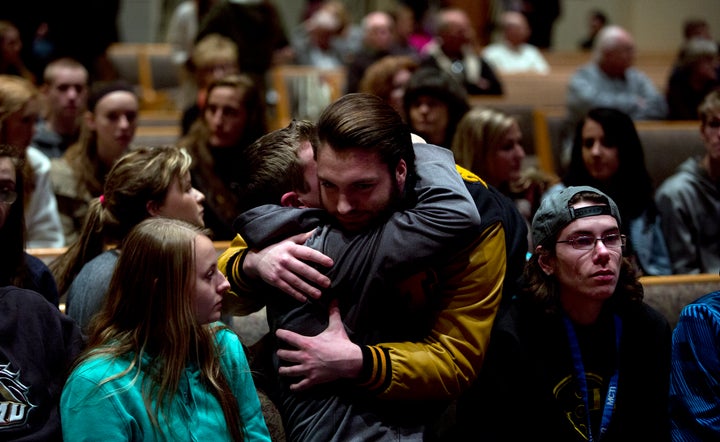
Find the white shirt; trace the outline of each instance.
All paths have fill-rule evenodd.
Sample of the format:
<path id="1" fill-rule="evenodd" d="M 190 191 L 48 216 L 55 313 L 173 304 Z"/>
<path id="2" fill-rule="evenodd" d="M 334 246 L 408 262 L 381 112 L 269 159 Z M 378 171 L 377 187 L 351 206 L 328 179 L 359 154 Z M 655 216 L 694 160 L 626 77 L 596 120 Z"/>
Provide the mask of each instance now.
<path id="1" fill-rule="evenodd" d="M 501 74 L 533 73 L 542 74 L 549 74 L 550 67 L 538 48 L 529 44 L 523 44 L 516 49 L 512 48 L 505 42 L 497 42 L 489 45 L 482 50 L 482 55 L 491 66 Z"/>
<path id="2" fill-rule="evenodd" d="M 35 187 L 25 208 L 25 219 L 27 234 L 26 242 L 28 248 L 57 248 L 65 246 L 64 234 L 58 210 L 57 203 L 49 176 L 50 168 L 50 159 L 38 149 L 31 146 L 26 150 L 26 158 L 32 169 L 35 176 Z"/>

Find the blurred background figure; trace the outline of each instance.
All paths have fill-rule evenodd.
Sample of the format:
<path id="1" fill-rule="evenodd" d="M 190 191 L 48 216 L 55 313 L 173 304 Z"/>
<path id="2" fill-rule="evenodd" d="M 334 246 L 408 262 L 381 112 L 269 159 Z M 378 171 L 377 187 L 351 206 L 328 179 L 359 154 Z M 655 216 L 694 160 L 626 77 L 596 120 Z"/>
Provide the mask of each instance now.
<path id="1" fill-rule="evenodd" d="M 412 75 L 419 67 L 418 61 L 414 57 L 398 55 L 398 56 L 389 55 L 382 58 L 368 67 L 363 76 L 360 82 L 359 92 L 373 94 L 378 96 L 388 103 L 407 121 L 403 106 L 403 100 L 406 86 Z"/>
<path id="2" fill-rule="evenodd" d="M 342 48 L 336 44 L 344 25 L 341 18 L 329 8 L 320 7 L 306 20 L 301 23 L 291 36 L 291 43 L 293 50 L 293 62 L 297 64 L 325 68 L 335 68 L 344 66 L 345 62 Z"/>
<path id="3" fill-rule="evenodd" d="M 83 115 L 86 109 L 89 84 L 89 74 L 86 68 L 76 60 L 69 58 L 61 58 L 51 62 L 46 66 L 43 76 L 43 82 L 40 87 L 43 108 L 32 139 L 32 145 L 38 149 L 50 158 L 56 158 L 62 156 L 69 146 L 76 142 L 79 138 Z"/>
<path id="4" fill-rule="evenodd" d="M 34 129 L 40 110 L 39 93 L 36 87 L 28 80 L 22 77 L 9 75 L 0 75 L 0 143 L 9 145 L 16 149 L 22 162 L 22 172 L 24 180 L 23 193 L 19 196 L 23 201 L 27 244 L 28 248 L 48 248 L 63 247 L 65 243 L 58 207 L 50 179 L 51 162 L 42 152 L 30 145 Z"/>
<path id="5" fill-rule="evenodd" d="M 593 49 L 596 36 L 603 27 L 609 24 L 609 20 L 606 14 L 602 11 L 598 9 L 592 9 L 587 16 L 587 34 L 578 44 L 578 49 L 585 51 L 590 51 Z"/>
<path id="6" fill-rule="evenodd" d="M 480 48 L 469 18 L 466 12 L 458 8 L 446 8 L 435 12 L 434 19 L 436 30 L 436 34 L 432 41 L 427 44 L 422 55 L 421 65 L 439 69 L 454 77 L 466 90 L 469 95 L 501 95 L 503 91 L 502 84 L 493 69 L 481 55 Z"/>
<path id="7" fill-rule="evenodd" d="M 415 52 L 411 48 L 400 45 L 393 18 L 389 13 L 382 11 L 372 11 L 365 15 L 362 20 L 363 39 L 361 48 L 356 52 L 348 66 L 346 93 L 358 92 L 360 81 L 366 69 L 373 63 L 388 55 L 401 55 L 416 56 Z"/>
<path id="8" fill-rule="evenodd" d="M 549 73 L 550 67 L 538 48 L 526 42 L 530 35 L 530 29 L 524 15 L 518 12 L 509 11 L 502 14 L 500 22 L 502 31 L 502 35 L 499 41 L 492 43 L 484 48 L 482 52 L 483 57 L 492 65 L 495 70 L 501 74 L 530 73 L 545 74 Z"/>
<path id="9" fill-rule="evenodd" d="M 489 185 L 493 186 L 514 202 L 518 210 L 525 220 L 529 231 L 533 216 L 539 207 L 542 197 L 549 187 L 559 182 L 559 177 L 541 171 L 534 167 L 524 167 L 523 161 L 526 156 L 525 150 L 521 143 L 522 133 L 516 118 L 495 110 L 477 107 L 467 112 L 458 123 L 452 143 L 452 148 L 457 164 L 475 173 Z M 528 235 L 528 250 L 535 249 Z"/>
<path id="10" fill-rule="evenodd" d="M 218 0 L 183 0 L 175 7 L 170 17 L 165 38 L 166 42 L 171 44 L 173 48 L 173 61 L 179 66 L 184 66 L 189 60 L 194 47 L 199 26 L 210 9 Z"/>
<path id="11" fill-rule="evenodd" d="M 267 89 L 266 80 L 266 74 L 272 66 L 292 62 L 292 50 L 280 16 L 274 2 L 267 0 L 226 0 L 217 2 L 210 10 L 200 26 L 196 40 L 197 42 L 207 35 L 215 33 L 225 36 L 234 42 L 238 49 L 238 63 L 243 73 L 249 75 L 260 90 L 264 100 L 259 104 L 265 107 L 265 97 Z"/>
<path id="12" fill-rule="evenodd" d="M 57 308 L 59 304 L 59 295 L 54 277 L 46 265 L 39 259 L 25 252 L 24 206 L 23 196 L 24 188 L 24 179 L 22 171 L 23 161 L 17 149 L 6 144 L 0 144 L 0 250 L 0 286 L 12 285 L 38 292 Z"/>
<path id="13" fill-rule="evenodd" d="M 181 133 L 185 135 L 195 120 L 200 116 L 202 108 L 205 102 L 208 86 L 215 80 L 228 75 L 240 73 L 239 55 L 237 45 L 230 39 L 219 34 L 208 34 L 197 42 L 193 48 L 190 61 L 188 65 L 189 70 L 193 75 L 192 81 L 185 85 L 183 113 L 181 119 Z"/>
<path id="14" fill-rule="evenodd" d="M 528 43 L 543 50 L 551 49 L 553 45 L 553 30 L 555 23 L 562 13 L 561 0 L 520 0 L 520 10 L 527 19 L 531 32 Z M 513 2 L 519 0 L 509 0 Z"/>
<path id="15" fill-rule="evenodd" d="M 48 9 L 44 11 L 47 19 L 47 43 L 52 46 L 52 51 L 47 60 L 63 57 L 71 57 L 81 62 L 87 69 L 90 74 L 90 82 L 101 81 L 111 81 L 118 78 L 118 74 L 108 56 L 107 51 L 110 45 L 123 40 L 119 30 L 118 21 L 122 0 L 73 0 L 72 8 L 65 2 L 47 2 Z"/>
<path id="16" fill-rule="evenodd" d="M 317 12 L 321 10 L 328 12 L 339 22 L 339 27 L 332 37 L 332 46 L 334 50 L 340 53 L 342 61 L 346 66 L 350 63 L 354 54 L 358 52 L 362 46 L 363 42 L 363 32 L 362 25 L 354 22 L 352 17 L 345 3 L 341 0 L 320 0 L 316 1 L 309 1 L 303 16 L 305 21 Z"/>
<path id="17" fill-rule="evenodd" d="M 441 70 L 430 67 L 423 67 L 414 72 L 407 83 L 403 99 L 403 109 L 412 132 L 424 138 L 429 144 L 433 144 L 450 149 L 458 122 L 470 108 L 465 90 L 453 77 Z"/>
<path id="18" fill-rule="evenodd" d="M 214 81 L 208 87 L 206 100 L 200 117 L 193 123 L 188 134 L 179 141 L 178 145 L 186 148 L 193 158 L 192 180 L 193 186 L 206 195 L 204 219 L 207 227 L 212 230 L 214 240 L 231 240 L 236 234 L 232 224 L 241 211 L 239 195 L 243 188 L 246 174 L 243 168 L 247 166 L 245 159 L 245 148 L 268 131 L 265 115 L 259 102 L 262 100 L 258 86 L 247 75 L 231 75 Z"/>
<path id="19" fill-rule="evenodd" d="M 200 24 L 217 0 L 182 0 L 173 10 L 169 19 L 165 37 L 165 41 L 172 45 L 172 59 L 179 69 L 180 89 L 179 107 L 184 110 L 192 104 L 196 98 L 197 89 L 193 75 L 192 61 L 191 59 L 196 42 L 196 38 Z"/>
<path id="20" fill-rule="evenodd" d="M 66 244 L 74 242 L 82 228 L 90 200 L 102 194 L 106 175 L 116 160 L 128 150 L 133 140 L 138 123 L 139 99 L 130 85 L 121 81 L 97 82 L 92 85 L 83 121 L 80 138 L 76 143 L 69 147 L 62 157 L 52 159 L 50 175 L 54 192 L 56 196 Z"/>
<path id="21" fill-rule="evenodd" d="M 0 74 L 13 75 L 19 76 L 24 78 L 35 84 L 36 80 L 35 76 L 26 66 L 21 56 L 22 49 L 23 45 L 18 28 L 12 22 L 5 20 L 0 20 Z"/>
<path id="22" fill-rule="evenodd" d="M 645 73 L 634 67 L 636 46 L 632 35 L 626 30 L 618 26 L 611 25 L 600 30 L 591 61 L 577 69 L 572 75 L 568 86 L 567 103 L 568 116 L 574 125 L 583 118 L 591 108 L 603 106 L 615 108 L 638 120 L 649 119 L 664 119 L 667 114 L 667 105 L 665 99 L 652 81 Z"/>
<path id="23" fill-rule="evenodd" d="M 396 23 L 396 28 L 400 44 L 409 47 L 418 54 L 422 52 L 427 44 L 432 40 L 432 35 L 426 28 L 426 16 L 430 6 L 428 0 L 398 0 L 396 3 L 392 13 Z"/>
<path id="24" fill-rule="evenodd" d="M 646 73 L 635 67 L 636 51 L 634 38 L 627 30 L 615 25 L 608 25 L 599 32 L 591 60 L 579 67 L 573 72 L 567 85 L 566 104 L 566 119 L 562 132 L 561 162 L 563 169 L 568 162 L 575 129 L 593 107 L 614 108 L 628 115 L 634 120 L 658 120 L 667 118 L 667 100 Z"/>
<path id="25" fill-rule="evenodd" d="M 706 19 L 698 18 L 690 18 L 684 21 L 683 28 L 683 36 L 684 42 L 697 38 L 708 40 L 712 40 L 712 37 L 709 24 Z"/>
<path id="26" fill-rule="evenodd" d="M 691 39 L 684 44 L 677 64 L 673 69 L 669 78 L 666 95 L 668 106 L 668 119 L 675 120 L 695 120 L 699 118 L 697 109 L 707 94 L 720 87 L 720 61 L 717 44 L 712 40 L 696 37 Z"/>

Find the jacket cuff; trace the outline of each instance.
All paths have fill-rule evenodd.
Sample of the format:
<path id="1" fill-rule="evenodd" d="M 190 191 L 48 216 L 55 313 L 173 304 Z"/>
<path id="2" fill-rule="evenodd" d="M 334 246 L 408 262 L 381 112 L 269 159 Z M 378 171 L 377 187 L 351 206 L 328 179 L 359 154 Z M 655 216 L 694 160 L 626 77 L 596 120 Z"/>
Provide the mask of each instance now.
<path id="1" fill-rule="evenodd" d="M 363 363 L 360 375 L 358 379 L 358 385 L 370 391 L 379 393 L 387 389 L 392 379 L 391 361 L 389 352 L 387 349 L 375 346 L 361 346 Z"/>

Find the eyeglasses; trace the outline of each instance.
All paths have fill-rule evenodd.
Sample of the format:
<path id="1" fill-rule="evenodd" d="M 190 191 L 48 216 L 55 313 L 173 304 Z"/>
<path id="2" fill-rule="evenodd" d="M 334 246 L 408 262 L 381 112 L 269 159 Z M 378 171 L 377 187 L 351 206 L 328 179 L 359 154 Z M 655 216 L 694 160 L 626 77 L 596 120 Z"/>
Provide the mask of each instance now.
<path id="1" fill-rule="evenodd" d="M 9 189 L 0 189 L 0 203 L 8 204 L 12 204 L 16 201 L 17 197 L 17 192 L 13 190 Z"/>
<path id="2" fill-rule="evenodd" d="M 574 249 L 583 250 L 592 250 L 598 241 L 602 241 L 606 248 L 620 248 L 626 246 L 626 237 L 627 236 L 615 233 L 605 235 L 599 238 L 589 235 L 581 235 L 567 240 L 557 241 L 555 243 L 569 243 Z"/>

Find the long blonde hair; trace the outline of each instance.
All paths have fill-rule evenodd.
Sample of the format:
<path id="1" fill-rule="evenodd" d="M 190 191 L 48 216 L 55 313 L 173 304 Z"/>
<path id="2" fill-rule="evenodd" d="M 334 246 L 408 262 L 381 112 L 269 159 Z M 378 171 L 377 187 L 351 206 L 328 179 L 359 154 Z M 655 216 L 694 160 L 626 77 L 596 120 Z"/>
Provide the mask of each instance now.
<path id="1" fill-rule="evenodd" d="M 218 401 L 223 411 L 229 432 L 236 441 L 244 440 L 244 426 L 241 420 L 238 401 L 243 398 L 236 398 L 221 367 L 220 356 L 214 337 L 218 329 L 216 325 L 198 323 L 193 307 L 196 274 L 195 253 L 195 238 L 208 233 L 204 229 L 179 220 L 155 217 L 142 221 L 127 236 L 108 290 L 107 300 L 98 314 L 90 323 L 88 347 L 76 362 L 76 366 L 95 356 L 129 359 L 130 363 L 124 371 L 103 380 L 100 385 L 129 374 L 136 376 L 144 374 L 142 390 L 147 414 L 156 430 L 160 433 L 159 417 L 170 411 L 172 398 L 178 391 L 180 381 L 188 364 L 196 364 L 200 371 L 200 381 Z"/>
<path id="2" fill-rule="evenodd" d="M 514 118 L 503 113 L 487 108 L 475 107 L 466 113 L 458 123 L 452 143 L 452 150 L 459 165 L 470 170 L 483 178 L 490 176 L 489 171 L 493 166 L 490 160 L 491 154 L 503 144 L 505 133 L 517 122 Z"/>

